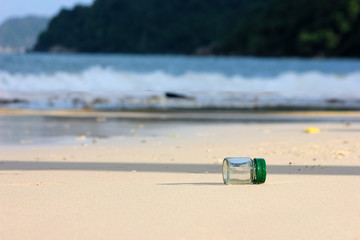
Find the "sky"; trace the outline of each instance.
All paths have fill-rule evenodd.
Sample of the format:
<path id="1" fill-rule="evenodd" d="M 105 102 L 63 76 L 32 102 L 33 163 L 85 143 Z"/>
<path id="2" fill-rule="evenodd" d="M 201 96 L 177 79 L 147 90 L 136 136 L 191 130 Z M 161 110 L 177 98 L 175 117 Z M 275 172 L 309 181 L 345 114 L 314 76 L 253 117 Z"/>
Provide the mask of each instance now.
<path id="1" fill-rule="evenodd" d="M 12 17 L 22 17 L 30 15 L 35 15 L 40 16 L 51 17 L 58 13 L 62 7 L 70 8 L 78 4 L 82 4 L 89 5 L 95 0 L 0 0 L 0 25 L 6 20 Z"/>

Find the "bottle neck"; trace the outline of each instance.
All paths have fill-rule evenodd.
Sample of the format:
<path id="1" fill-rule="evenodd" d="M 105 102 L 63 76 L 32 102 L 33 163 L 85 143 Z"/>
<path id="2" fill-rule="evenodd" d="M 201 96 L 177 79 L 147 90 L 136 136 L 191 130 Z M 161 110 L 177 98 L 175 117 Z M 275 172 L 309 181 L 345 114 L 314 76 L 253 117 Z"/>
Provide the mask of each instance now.
<path id="1" fill-rule="evenodd" d="M 254 183 L 256 180 L 256 167 L 255 163 L 256 164 L 254 159 L 252 159 L 251 162 L 251 170 L 250 174 L 251 178 L 251 182 Z"/>

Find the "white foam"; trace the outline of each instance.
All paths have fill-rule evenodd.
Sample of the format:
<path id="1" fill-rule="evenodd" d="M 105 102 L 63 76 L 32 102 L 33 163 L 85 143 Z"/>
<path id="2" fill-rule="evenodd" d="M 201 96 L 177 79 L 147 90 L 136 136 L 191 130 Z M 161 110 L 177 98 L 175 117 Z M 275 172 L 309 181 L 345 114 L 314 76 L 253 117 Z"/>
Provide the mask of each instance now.
<path id="1" fill-rule="evenodd" d="M 5 71 L 0 71 L 0 97 L 17 97 L 34 98 L 56 93 L 60 98 L 66 99 L 69 93 L 80 92 L 87 96 L 105 96 L 109 99 L 117 99 L 125 94 L 139 99 L 143 96 L 151 96 L 155 95 L 162 96 L 164 92 L 169 91 L 188 94 L 197 97 L 198 102 L 224 105 L 239 102 L 239 100 L 250 102 L 256 100 L 244 100 L 248 97 L 262 101 L 271 99 L 276 102 L 292 99 L 294 101 L 322 101 L 326 99 L 342 99 L 349 100 L 360 99 L 360 71 L 349 73 L 345 75 L 327 74 L 315 71 L 302 73 L 285 72 L 275 77 L 262 78 L 258 77 L 247 78 L 239 75 L 229 76 L 219 73 L 210 73 L 188 72 L 182 75 L 173 75 L 160 71 L 156 71 L 148 73 L 142 73 L 123 71 L 117 71 L 110 68 L 95 66 L 79 73 L 59 72 L 51 74 L 11 74 Z"/>

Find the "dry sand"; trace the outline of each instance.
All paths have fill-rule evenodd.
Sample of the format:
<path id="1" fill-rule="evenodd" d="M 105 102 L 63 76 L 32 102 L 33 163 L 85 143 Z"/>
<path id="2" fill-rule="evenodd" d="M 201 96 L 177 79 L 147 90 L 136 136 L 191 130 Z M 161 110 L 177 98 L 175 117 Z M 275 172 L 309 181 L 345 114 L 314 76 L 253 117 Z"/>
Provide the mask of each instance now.
<path id="1" fill-rule="evenodd" d="M 23 140 L 20 135 L 18 144 L 2 142 L 0 149 L 0 239 L 203 239 L 360 239 L 360 123 L 322 122 L 253 123 L 245 122 L 220 123 L 216 122 L 163 122 L 157 125 L 144 121 L 135 123 L 128 133 L 104 138 L 85 135 L 52 137 L 50 142 L 43 138 L 36 142 L 37 132 L 30 136 L 35 140 L 32 144 Z M 265 157 L 268 165 L 268 174 L 266 183 L 262 185 L 237 185 L 227 186 L 222 183 L 221 168 L 222 159 L 229 156 Z M 303 131 L 310 126 L 321 128 L 319 134 L 308 134 Z M 109 121 L 96 119 L 97 123 L 114 128 Z"/>

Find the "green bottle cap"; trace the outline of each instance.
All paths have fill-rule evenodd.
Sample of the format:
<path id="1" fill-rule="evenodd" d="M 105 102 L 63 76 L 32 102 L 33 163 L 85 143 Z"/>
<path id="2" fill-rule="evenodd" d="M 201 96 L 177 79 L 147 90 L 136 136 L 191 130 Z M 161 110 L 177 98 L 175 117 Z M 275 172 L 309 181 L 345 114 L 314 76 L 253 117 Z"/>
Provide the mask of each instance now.
<path id="1" fill-rule="evenodd" d="M 254 158 L 254 162 L 256 174 L 255 180 L 253 182 L 256 184 L 260 184 L 265 182 L 266 178 L 267 171 L 266 170 L 266 163 L 264 159 L 262 158 Z"/>

